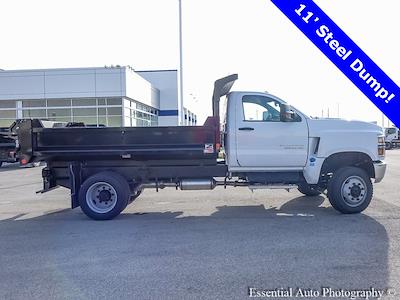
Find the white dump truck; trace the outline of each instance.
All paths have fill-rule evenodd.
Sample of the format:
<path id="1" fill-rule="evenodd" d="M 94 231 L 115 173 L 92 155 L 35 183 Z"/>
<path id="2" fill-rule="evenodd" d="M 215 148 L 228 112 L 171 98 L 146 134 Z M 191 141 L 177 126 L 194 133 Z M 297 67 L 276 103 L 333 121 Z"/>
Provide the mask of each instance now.
<path id="1" fill-rule="evenodd" d="M 373 181 L 378 184 L 383 178 L 386 170 L 385 155 L 385 142 L 382 128 L 366 122 L 325 119 L 313 119 L 276 96 L 261 92 L 229 92 L 238 75 L 234 74 L 216 81 L 213 96 L 213 116 L 209 117 L 203 126 L 99 128 L 73 127 L 46 128 L 45 123 L 39 120 L 22 120 L 15 123 L 11 129 L 18 134 L 18 158 L 22 164 L 45 160 L 48 166 L 43 169 L 43 193 L 61 185 L 70 189 L 72 208 L 80 206 L 84 213 L 94 219 L 102 220 L 114 218 L 146 188 L 162 189 L 168 187 L 184 190 L 210 190 L 218 186 L 245 186 L 251 189 L 297 189 L 308 197 L 325 193 L 334 208 L 343 213 L 358 213 L 367 208 L 373 196 Z M 224 160 L 218 159 L 222 147 L 225 153 Z"/>

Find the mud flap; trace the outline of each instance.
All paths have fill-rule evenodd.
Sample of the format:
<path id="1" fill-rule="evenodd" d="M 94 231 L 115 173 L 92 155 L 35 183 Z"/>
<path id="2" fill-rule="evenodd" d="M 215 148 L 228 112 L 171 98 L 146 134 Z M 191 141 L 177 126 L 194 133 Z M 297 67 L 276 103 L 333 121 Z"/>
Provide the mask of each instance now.
<path id="1" fill-rule="evenodd" d="M 82 182 L 81 164 L 76 162 L 69 164 L 69 176 L 70 180 L 71 204 L 71 208 L 73 209 L 79 206 L 79 192 Z"/>

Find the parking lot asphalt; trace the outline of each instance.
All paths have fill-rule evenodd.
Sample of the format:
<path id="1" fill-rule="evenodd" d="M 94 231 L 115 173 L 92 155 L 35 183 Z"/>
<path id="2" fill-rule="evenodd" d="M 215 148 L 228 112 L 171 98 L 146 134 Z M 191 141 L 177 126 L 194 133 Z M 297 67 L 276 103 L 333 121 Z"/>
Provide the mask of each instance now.
<path id="1" fill-rule="evenodd" d="M 302 288 L 319 290 L 323 287 L 351 290 L 392 288 L 390 299 L 400 299 L 400 150 L 391 150 L 387 154 L 388 168 L 387 175 L 382 183 L 375 185 L 375 196 L 369 208 L 360 215 L 341 215 L 332 208 L 324 196 L 306 198 L 296 191 L 264 190 L 252 192 L 246 188 L 218 188 L 213 191 L 182 192 L 169 189 L 158 192 L 147 190 L 117 218 L 111 221 L 91 221 L 78 209 L 69 209 L 69 191 L 62 188 L 43 194 L 35 194 L 41 187 L 41 168 L 23 169 L 14 164 L 0 168 L 0 299 L 248 299 L 248 289 L 252 287 L 257 289 Z"/>

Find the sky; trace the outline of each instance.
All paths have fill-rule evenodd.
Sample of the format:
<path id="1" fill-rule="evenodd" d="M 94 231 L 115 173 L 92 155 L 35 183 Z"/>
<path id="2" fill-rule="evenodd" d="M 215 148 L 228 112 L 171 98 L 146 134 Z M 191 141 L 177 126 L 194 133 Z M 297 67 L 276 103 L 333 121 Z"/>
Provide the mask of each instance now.
<path id="1" fill-rule="evenodd" d="M 269 0 L 182 0 L 183 10 L 183 51 L 184 103 L 199 115 L 200 122 L 211 113 L 211 99 L 213 83 L 216 79 L 234 73 L 240 74 L 233 90 L 267 91 L 285 100 L 308 115 L 326 117 L 329 109 L 330 117 L 382 122 L 382 114 Z M 174 69 L 179 68 L 178 9 L 178 0 L 115 0 L 111 1 L 95 0 L 24 0 L 12 1 L 0 0 L 0 69 L 19 69 L 74 67 L 92 67 L 116 65 L 131 65 L 135 70 Z M 400 26 L 400 0 L 316 0 L 316 2 L 396 83 L 400 84 L 400 41 L 398 33 Z"/>

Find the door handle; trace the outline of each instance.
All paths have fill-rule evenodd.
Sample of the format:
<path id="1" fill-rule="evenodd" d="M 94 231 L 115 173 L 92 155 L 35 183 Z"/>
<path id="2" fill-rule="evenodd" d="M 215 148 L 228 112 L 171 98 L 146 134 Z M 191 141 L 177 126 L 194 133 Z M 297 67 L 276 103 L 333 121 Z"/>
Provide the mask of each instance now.
<path id="1" fill-rule="evenodd" d="M 239 130 L 244 131 L 252 131 L 255 129 L 251 127 L 242 127 L 240 128 L 239 129 Z"/>

